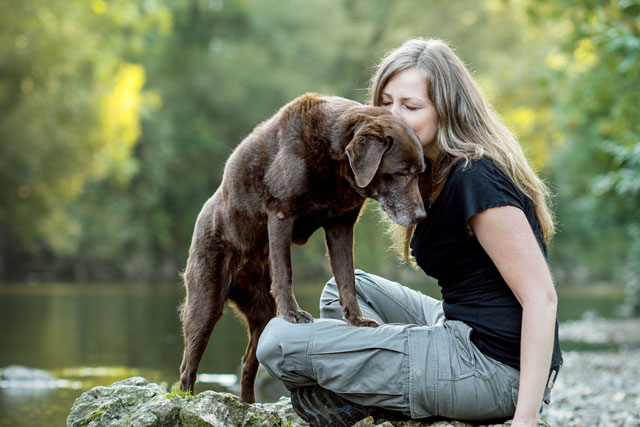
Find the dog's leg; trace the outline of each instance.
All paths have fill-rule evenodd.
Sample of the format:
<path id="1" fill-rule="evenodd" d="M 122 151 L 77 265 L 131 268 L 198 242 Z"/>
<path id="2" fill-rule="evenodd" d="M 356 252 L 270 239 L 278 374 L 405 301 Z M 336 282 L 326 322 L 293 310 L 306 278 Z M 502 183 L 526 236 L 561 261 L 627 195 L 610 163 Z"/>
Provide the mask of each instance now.
<path id="1" fill-rule="evenodd" d="M 355 282 L 355 276 L 353 262 L 353 234 L 354 224 L 343 224 L 339 223 L 325 226 L 325 235 L 331 266 L 339 292 L 340 303 L 343 309 L 344 317 L 347 322 L 355 326 L 361 326 L 376 327 L 380 325 L 375 320 L 363 317 L 356 295 Z"/>
<path id="2" fill-rule="evenodd" d="M 237 309 L 242 312 L 248 326 L 249 340 L 244 354 L 242 358 L 241 391 L 241 395 L 242 399 L 249 403 L 255 403 L 255 398 L 254 387 L 259 365 L 256 355 L 256 351 L 259 339 L 266 325 L 276 314 L 276 303 L 272 296 L 268 293 L 269 285 L 267 282 L 264 288 L 261 287 L 259 292 L 250 300 L 242 300 L 234 301 Z"/>
<path id="3" fill-rule="evenodd" d="M 187 296 L 181 314 L 183 325 L 184 344 L 185 348 L 180 369 L 181 390 L 194 392 L 194 385 L 196 381 L 197 369 L 216 323 L 222 316 L 226 295 L 222 294 L 224 290 L 219 282 L 220 278 L 214 277 L 211 283 L 214 269 L 204 258 L 197 259 L 190 255 L 184 277 Z"/>
<path id="4" fill-rule="evenodd" d="M 308 313 L 300 309 L 292 291 L 292 275 L 290 249 L 292 241 L 292 234 L 294 219 L 286 217 L 281 219 L 278 214 L 273 213 L 269 213 L 268 220 L 269 250 L 269 256 L 272 280 L 271 289 L 271 293 L 275 299 L 278 310 L 284 319 L 292 323 L 308 323 L 313 322 L 312 316 Z"/>
<path id="5" fill-rule="evenodd" d="M 249 341 L 242 359 L 241 390 L 241 395 L 242 399 L 249 403 L 255 403 L 254 385 L 259 366 L 259 363 L 256 356 L 256 351 L 259 339 L 266 325 L 269 321 L 276 313 L 275 302 L 273 302 L 273 313 L 267 316 L 257 318 L 255 317 L 247 318 L 249 329 Z"/>

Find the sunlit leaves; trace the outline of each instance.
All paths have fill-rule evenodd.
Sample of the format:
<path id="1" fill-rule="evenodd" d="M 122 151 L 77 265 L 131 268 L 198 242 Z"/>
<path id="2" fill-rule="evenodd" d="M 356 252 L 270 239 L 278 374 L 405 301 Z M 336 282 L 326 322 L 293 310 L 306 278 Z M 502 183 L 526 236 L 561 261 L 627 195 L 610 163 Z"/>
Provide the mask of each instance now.
<path id="1" fill-rule="evenodd" d="M 145 81 L 145 73 L 143 67 L 139 65 L 126 63 L 122 65 L 120 69 L 114 78 L 113 87 L 101 100 L 99 112 L 101 148 L 96 156 L 96 176 L 103 176 L 108 173 L 112 175 L 118 180 L 126 182 L 135 171 L 135 163 L 131 156 L 132 150 L 140 135 L 141 130 L 140 121 L 140 112 L 142 104 L 142 88 Z"/>
<path id="2" fill-rule="evenodd" d="M 545 66 L 551 70 L 558 71 L 564 71 L 567 67 L 569 60 L 566 54 L 558 52 L 552 52 L 546 56 L 544 62 Z"/>
<path id="3" fill-rule="evenodd" d="M 595 47 L 591 39 L 586 38 L 578 41 L 575 49 L 573 52 L 573 57 L 579 70 L 585 72 L 589 70 L 597 61 L 597 56 Z"/>
<path id="4" fill-rule="evenodd" d="M 143 97 L 144 71 L 141 65 L 132 65 L 126 56 L 142 50 L 142 45 L 152 34 L 166 32 L 172 27 L 167 8 L 153 2 L 147 2 L 142 6 L 120 0 L 112 2 L 95 1 L 43 2 L 32 0 L 1 2 L 0 7 L 0 132 L 0 229 L 9 229 L 25 242 L 44 241 L 55 251 L 72 251 L 81 227 L 70 213 L 68 204 L 81 194 L 90 180 L 111 177 L 125 183 L 135 171 L 131 153 L 140 133 L 139 112 L 147 98 Z"/>
<path id="5" fill-rule="evenodd" d="M 550 106 L 541 105 L 535 106 L 529 107 L 518 107 L 506 111 L 504 118 L 507 125 L 518 137 L 522 141 L 526 154 L 534 169 L 540 171 L 547 166 L 549 159 L 557 145 L 561 144 L 562 138 L 559 132 L 554 127 L 552 112 Z"/>

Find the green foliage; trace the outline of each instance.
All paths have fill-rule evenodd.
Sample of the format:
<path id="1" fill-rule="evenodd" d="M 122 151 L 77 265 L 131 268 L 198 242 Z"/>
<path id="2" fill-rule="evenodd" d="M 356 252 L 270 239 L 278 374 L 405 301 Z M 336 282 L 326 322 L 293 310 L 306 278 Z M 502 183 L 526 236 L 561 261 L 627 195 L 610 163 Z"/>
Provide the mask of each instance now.
<path id="1" fill-rule="evenodd" d="M 151 7 L 144 10 L 125 1 L 106 3 L 98 1 L 44 2 L 32 1 L 4 1 L 0 6 L 0 155 L 0 250 L 5 261 L 7 253 L 23 247 L 32 256 L 44 252 L 56 256 L 76 253 L 76 241 L 82 234 L 82 225 L 70 213 L 69 204 L 83 193 L 88 181 L 113 179 L 125 184 L 135 170 L 136 163 L 131 154 L 139 133 L 139 110 L 144 103 L 141 90 L 145 77 L 143 68 L 131 61 L 136 52 L 140 51 L 143 41 L 141 33 L 166 29 L 166 9 Z M 18 267 L 13 265 L 0 265 L 1 271 Z"/>
<path id="2" fill-rule="evenodd" d="M 0 6 L 0 280 L 46 279 L 160 281 L 176 281 L 184 265 L 194 222 L 202 205 L 219 185 L 224 163 L 233 149 L 254 127 L 294 97 L 311 90 L 366 101 L 366 86 L 376 59 L 411 36 L 438 37 L 449 41 L 469 66 L 486 95 L 520 139 L 531 161 L 555 189 L 560 233 L 552 248 L 552 263 L 558 277 L 612 278 L 620 275 L 630 249 L 630 228 L 640 223 L 640 111 L 638 107 L 640 74 L 639 1 L 453 1 L 319 0 L 313 2 L 270 0 L 128 2 L 124 0 L 49 2 L 11 0 Z M 423 274 L 398 265 L 388 247 L 375 202 L 369 204 L 356 227 L 356 266 L 407 283 L 425 281 Z M 321 231 L 304 247 L 293 250 L 296 281 L 325 281 L 330 275 Z"/>
<path id="3" fill-rule="evenodd" d="M 637 103 L 640 97 L 640 1 L 606 1 L 577 2 L 572 1 L 546 2 L 541 6 L 531 1 L 530 12 L 535 18 L 550 18 L 553 25 L 564 27 L 566 34 L 563 46 L 549 62 L 558 82 L 554 109 L 558 128 L 563 132 L 564 146 L 555 153 L 552 167 L 558 196 L 558 217 L 564 232 L 559 238 L 555 250 L 565 265 L 574 265 L 583 270 L 588 266 L 591 273 L 622 278 L 625 269 L 622 265 L 633 246 L 638 244 L 629 229 L 640 224 L 640 168 L 640 110 Z M 637 266 L 637 258 L 629 261 Z"/>

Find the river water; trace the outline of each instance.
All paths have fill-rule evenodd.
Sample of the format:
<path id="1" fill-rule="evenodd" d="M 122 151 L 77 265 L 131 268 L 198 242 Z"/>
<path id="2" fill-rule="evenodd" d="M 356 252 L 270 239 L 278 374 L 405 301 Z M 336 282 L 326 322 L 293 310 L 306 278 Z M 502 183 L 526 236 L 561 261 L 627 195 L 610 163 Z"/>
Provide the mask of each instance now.
<path id="1" fill-rule="evenodd" d="M 0 285 L 0 369 L 16 365 L 42 370 L 58 380 L 54 383 L 38 383 L 0 380 L 0 426 L 63 426 L 73 401 L 84 391 L 98 385 L 107 385 L 124 378 L 140 375 L 153 382 L 163 383 L 169 387 L 178 380 L 178 371 L 183 349 L 177 307 L 184 296 L 181 286 L 103 285 Z M 238 374 L 239 362 L 247 342 L 245 328 L 228 307 L 225 316 L 217 325 L 200 367 L 199 373 L 211 374 L 207 382 L 196 385 L 197 391 L 207 389 L 226 390 L 224 384 Z M 561 321 L 578 318 L 587 312 L 606 317 L 613 316 L 624 295 L 616 288 L 599 287 L 584 289 L 568 288 L 559 290 L 560 300 L 559 317 Z M 318 286 L 296 286 L 295 294 L 302 308 L 318 316 L 317 302 L 322 288 Z M 574 348 L 581 344 L 573 342 L 562 344 Z M 421 291 L 434 295 L 433 288 Z M 262 400 L 271 400 L 270 396 L 263 396 Z"/>

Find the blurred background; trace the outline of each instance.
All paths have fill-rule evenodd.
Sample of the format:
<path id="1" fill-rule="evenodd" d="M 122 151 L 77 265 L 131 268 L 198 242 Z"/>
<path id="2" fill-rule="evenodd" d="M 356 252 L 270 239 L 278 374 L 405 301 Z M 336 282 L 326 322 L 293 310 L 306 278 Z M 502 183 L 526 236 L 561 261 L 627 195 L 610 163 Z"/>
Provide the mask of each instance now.
<path id="1" fill-rule="evenodd" d="M 179 274 L 184 267 L 194 222 L 202 205 L 220 183 L 224 163 L 233 149 L 257 124 L 273 115 L 281 105 L 306 92 L 322 92 L 366 102 L 366 86 L 378 58 L 412 36 L 446 39 L 472 71 L 485 94 L 508 126 L 518 135 L 528 157 L 553 190 L 559 233 L 550 246 L 550 262 L 560 294 L 560 321 L 588 316 L 640 316 L 640 1 L 636 0 L 448 0 L 413 1 L 409 0 L 146 0 L 134 2 L 123 0 L 5 0 L 0 3 L 0 366 L 21 365 L 40 369 L 67 385 L 53 386 L 54 392 L 12 386 L 7 368 L 0 382 L 0 425 L 33 416 L 26 425 L 37 425 L 39 416 L 65 418 L 73 399 L 90 386 L 137 374 L 169 384 L 177 380 L 182 348 L 177 306 L 183 296 Z M 423 273 L 399 264 L 389 249 L 377 205 L 369 204 L 356 229 L 356 267 L 397 280 L 438 297 L 439 290 Z M 295 291 L 304 308 L 317 315 L 317 299 L 324 282 L 331 276 L 321 231 L 305 246 L 294 250 Z M 235 374 L 246 343 L 242 324 L 228 315 L 216 330 L 202 365 L 202 373 Z"/>

